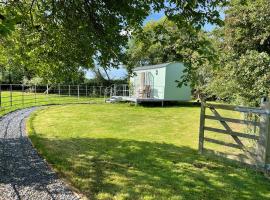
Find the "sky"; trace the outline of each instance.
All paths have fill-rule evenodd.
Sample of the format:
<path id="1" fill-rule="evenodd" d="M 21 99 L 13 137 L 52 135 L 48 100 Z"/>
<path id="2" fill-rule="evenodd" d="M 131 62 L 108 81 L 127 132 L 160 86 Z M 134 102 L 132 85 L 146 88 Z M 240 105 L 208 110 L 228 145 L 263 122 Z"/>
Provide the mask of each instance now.
<path id="1" fill-rule="evenodd" d="M 127 76 L 127 72 L 124 68 L 120 67 L 119 69 L 112 69 L 108 71 L 108 73 L 111 79 L 119 79 L 123 78 Z M 152 20 L 156 21 L 165 16 L 164 12 L 162 11 L 158 12 L 156 12 L 151 14 L 144 20 L 144 24 Z M 215 26 L 211 24 L 207 24 L 204 26 L 204 30 L 206 31 L 210 31 L 214 29 L 215 27 Z M 86 73 L 87 78 L 91 78 L 93 77 L 93 73 L 91 71 L 87 71 L 87 75 Z M 222 12 L 221 14 L 221 18 L 224 18 L 224 14 Z"/>

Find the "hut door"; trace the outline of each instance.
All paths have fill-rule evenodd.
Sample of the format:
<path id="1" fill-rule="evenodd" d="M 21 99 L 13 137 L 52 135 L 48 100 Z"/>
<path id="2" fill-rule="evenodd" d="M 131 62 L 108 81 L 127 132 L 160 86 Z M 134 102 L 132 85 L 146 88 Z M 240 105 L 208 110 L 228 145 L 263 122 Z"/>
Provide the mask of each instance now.
<path id="1" fill-rule="evenodd" d="M 140 79 L 141 85 L 140 83 L 140 88 L 143 89 L 145 85 L 145 72 L 142 72 L 140 75 Z"/>

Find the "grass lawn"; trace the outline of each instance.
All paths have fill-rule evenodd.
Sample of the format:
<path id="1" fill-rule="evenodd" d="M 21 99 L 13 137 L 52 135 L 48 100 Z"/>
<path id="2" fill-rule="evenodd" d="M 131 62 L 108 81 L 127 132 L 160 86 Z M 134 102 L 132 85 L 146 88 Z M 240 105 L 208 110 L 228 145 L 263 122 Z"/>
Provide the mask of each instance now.
<path id="1" fill-rule="evenodd" d="M 54 168 L 76 188 L 90 199 L 204 199 L 270 199 L 270 181 L 260 173 L 233 162 L 226 161 L 210 155 L 201 155 L 197 154 L 199 117 L 200 108 L 186 105 L 165 108 L 157 107 L 137 107 L 126 104 L 96 104 L 94 105 L 75 105 L 55 106 L 40 110 L 33 114 L 27 123 L 28 132 L 33 143 L 39 151 Z M 209 146 L 222 151 L 222 146 Z M 233 113 L 223 113 L 229 115 Z"/>
<path id="2" fill-rule="evenodd" d="M 9 112 L 14 110 L 23 108 L 28 107 L 42 105 L 55 104 L 76 103 L 84 103 L 99 102 L 99 103 L 104 101 L 104 98 L 93 97 L 89 96 L 80 96 L 80 99 L 76 96 L 66 96 L 62 95 L 52 94 L 47 95 L 43 93 L 23 93 L 19 91 L 13 91 L 11 96 L 11 93 L 7 91 L 2 91 L 1 94 L 0 101 L 1 99 L 0 108 L 0 116 L 1 116 Z"/>

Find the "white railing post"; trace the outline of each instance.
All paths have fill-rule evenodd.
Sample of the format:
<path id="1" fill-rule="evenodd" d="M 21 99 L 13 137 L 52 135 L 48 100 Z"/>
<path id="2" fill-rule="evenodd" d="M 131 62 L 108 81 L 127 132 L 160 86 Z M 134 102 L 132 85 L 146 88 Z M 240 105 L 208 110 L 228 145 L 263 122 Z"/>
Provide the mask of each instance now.
<path id="1" fill-rule="evenodd" d="M 69 97 L 71 95 L 70 90 L 70 84 L 68 87 Z"/>

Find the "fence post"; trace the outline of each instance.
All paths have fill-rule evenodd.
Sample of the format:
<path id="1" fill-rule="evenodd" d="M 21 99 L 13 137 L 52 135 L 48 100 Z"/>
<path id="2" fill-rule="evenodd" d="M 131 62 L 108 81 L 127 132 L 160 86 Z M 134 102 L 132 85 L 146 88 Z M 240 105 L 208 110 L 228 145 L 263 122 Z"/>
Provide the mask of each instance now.
<path id="1" fill-rule="evenodd" d="M 203 153 L 204 141 L 204 133 L 205 117 L 205 102 L 203 101 L 201 101 L 201 105 L 200 120 L 199 136 L 199 153 Z"/>
<path id="2" fill-rule="evenodd" d="M 36 90 L 36 83 L 34 86 L 34 90 L 35 100 L 35 105 L 37 103 Z"/>
<path id="3" fill-rule="evenodd" d="M 80 91 L 80 86 L 78 84 L 78 100 L 80 97 L 80 92 L 79 89 Z"/>
<path id="4" fill-rule="evenodd" d="M 60 96 L 61 95 L 60 88 L 60 84 L 58 84 L 58 95 Z"/>
<path id="5" fill-rule="evenodd" d="M 260 129 L 258 145 L 257 152 L 259 165 L 262 166 L 268 170 L 270 170 L 270 104 L 268 98 L 262 98 L 261 103 L 261 107 L 264 111 L 265 109 L 265 114 L 262 114 L 260 118 Z"/>
<path id="6" fill-rule="evenodd" d="M 48 84 L 46 85 L 47 89 L 47 92 L 46 92 L 48 96 L 49 92 L 49 88 Z"/>
<path id="7" fill-rule="evenodd" d="M 0 84 L 0 109 L 2 106 L 2 84 Z"/>
<path id="8" fill-rule="evenodd" d="M 87 84 L 86 87 L 86 95 L 85 95 L 87 98 Z"/>
<path id="9" fill-rule="evenodd" d="M 106 98 L 107 88 L 103 89 L 104 102 L 106 102 Z"/>
<path id="10" fill-rule="evenodd" d="M 24 107 L 24 84 L 22 84 L 22 104 Z"/>
<path id="11" fill-rule="evenodd" d="M 47 97 L 46 95 L 46 99 L 49 103 L 49 87 L 47 83 L 46 88 L 47 89 L 46 91 Z"/>
<path id="12" fill-rule="evenodd" d="M 112 92 L 112 86 L 110 89 L 110 98 L 111 98 L 113 94 L 112 95 L 113 90 Z"/>
<path id="13" fill-rule="evenodd" d="M 69 95 L 70 97 L 70 84 L 68 88 Z"/>
<path id="14" fill-rule="evenodd" d="M 12 84 L 10 84 L 10 105 L 12 108 Z"/>

